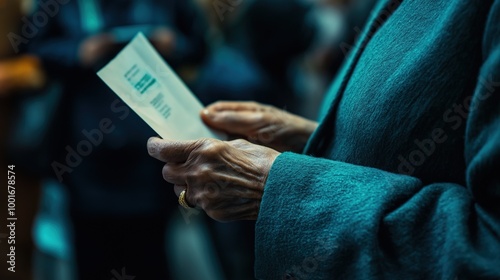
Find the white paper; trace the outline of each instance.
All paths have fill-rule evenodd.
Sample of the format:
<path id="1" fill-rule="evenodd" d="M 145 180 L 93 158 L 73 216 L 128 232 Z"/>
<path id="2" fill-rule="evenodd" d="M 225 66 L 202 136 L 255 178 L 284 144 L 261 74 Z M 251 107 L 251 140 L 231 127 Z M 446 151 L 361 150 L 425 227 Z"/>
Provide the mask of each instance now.
<path id="1" fill-rule="evenodd" d="M 225 139 L 223 135 L 208 128 L 199 117 L 203 106 L 157 52 L 144 35 L 140 32 L 112 61 L 97 73 L 100 78 L 131 108 L 153 129 L 163 138 L 175 140 L 194 140 L 202 138 L 210 138 Z"/>

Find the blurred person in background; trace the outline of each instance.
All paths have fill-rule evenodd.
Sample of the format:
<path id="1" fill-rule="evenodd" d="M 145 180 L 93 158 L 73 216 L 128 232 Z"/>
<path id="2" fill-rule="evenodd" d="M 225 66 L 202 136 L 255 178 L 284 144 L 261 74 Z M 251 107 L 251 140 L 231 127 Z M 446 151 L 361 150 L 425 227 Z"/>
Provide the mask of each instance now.
<path id="1" fill-rule="evenodd" d="M 27 12 L 32 1 L 0 0 L 0 7 L 0 138 L 0 166 L 7 169 L 7 165 L 16 165 L 15 161 L 7 159 L 6 150 L 11 128 L 12 109 L 24 96 L 33 94 L 45 85 L 46 79 L 38 58 L 34 56 L 21 53 L 15 50 L 8 35 L 14 33 L 19 34 L 21 30 L 20 25 L 22 16 Z M 0 279 L 24 280 L 31 279 L 31 274 L 33 245 L 31 233 L 31 228 L 37 208 L 39 196 L 39 178 L 29 175 L 21 166 L 17 166 L 13 169 L 16 173 L 16 215 L 17 219 L 16 224 L 16 262 L 15 273 L 8 271 L 6 253 L 0 256 L 0 261 L 3 265 L 0 274 Z M 3 227 L 0 231 L 0 241 L 2 249 L 14 244 L 7 245 L 7 240 L 5 234 L 7 230 Z M 2 209 L 0 219 L 5 222 L 7 213 L 6 209 Z M 7 200 L 6 191 L 1 197 L 2 203 Z"/>
<path id="2" fill-rule="evenodd" d="M 313 48 L 315 48 L 310 58 L 314 70 L 325 75 L 325 80 L 330 81 L 337 72 L 348 53 L 353 49 L 355 41 L 360 34 L 371 12 L 376 0 L 309 0 L 314 3 L 314 8 L 311 16 L 317 24 L 320 34 L 315 41 Z"/>
<path id="3" fill-rule="evenodd" d="M 301 105 L 296 112 L 305 117 L 314 118 L 330 82 L 337 72 L 348 53 L 352 49 L 356 39 L 359 35 L 375 3 L 375 0 L 308 0 L 313 6 L 308 15 L 308 19 L 316 25 L 317 31 L 313 42 L 308 52 L 301 60 L 293 75 L 295 89 L 298 101 Z"/>
<path id="4" fill-rule="evenodd" d="M 143 154 L 143 143 L 153 131 L 136 115 L 128 109 L 94 73 L 100 68 L 140 31 L 144 33 L 168 62 L 176 69 L 200 63 L 205 54 L 204 25 L 190 1 L 180 0 L 111 0 L 49 1 L 39 0 L 32 18 L 38 13 L 49 15 L 46 25 L 28 27 L 36 34 L 28 45 L 29 51 L 40 58 L 50 78 L 60 82 L 62 94 L 57 118 L 59 123 L 57 136 L 50 142 L 53 151 L 47 175 L 54 178 L 53 182 L 68 186 L 70 215 L 73 226 L 73 235 L 78 279 L 111 279 L 123 273 L 143 279 L 170 279 L 165 250 L 166 219 L 178 207 L 175 200 L 165 201 L 168 192 L 161 183 L 161 176 L 154 174 L 157 164 Z M 118 164 L 119 168 L 107 169 Z"/>
<path id="5" fill-rule="evenodd" d="M 298 0 L 278 0 L 230 1 L 224 6 L 217 5 L 213 2 L 200 0 L 212 24 L 211 34 L 212 42 L 212 51 L 201 72 L 197 92 L 202 102 L 206 104 L 219 100 L 246 100 L 251 99 L 281 107 L 294 108 L 294 94 L 289 74 L 290 68 L 295 60 L 304 54 L 312 43 L 315 32 L 315 26 L 310 24 L 306 16 L 311 7 Z"/>

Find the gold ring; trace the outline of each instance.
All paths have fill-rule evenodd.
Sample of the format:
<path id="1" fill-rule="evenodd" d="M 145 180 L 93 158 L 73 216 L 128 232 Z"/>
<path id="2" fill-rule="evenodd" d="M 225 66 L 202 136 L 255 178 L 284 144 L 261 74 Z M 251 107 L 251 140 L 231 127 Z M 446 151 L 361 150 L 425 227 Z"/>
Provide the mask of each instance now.
<path id="1" fill-rule="evenodd" d="M 186 197 L 186 190 L 183 190 L 180 194 L 178 200 L 179 204 L 186 209 L 192 209 L 192 207 L 190 207 L 186 200 L 185 195 Z"/>

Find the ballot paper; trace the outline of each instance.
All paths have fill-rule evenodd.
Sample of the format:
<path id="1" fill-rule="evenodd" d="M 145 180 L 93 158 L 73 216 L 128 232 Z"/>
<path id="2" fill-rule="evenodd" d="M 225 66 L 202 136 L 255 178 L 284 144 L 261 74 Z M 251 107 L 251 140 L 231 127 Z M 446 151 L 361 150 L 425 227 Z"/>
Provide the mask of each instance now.
<path id="1" fill-rule="evenodd" d="M 157 133 L 164 139 L 179 140 L 194 140 L 202 138 L 210 138 L 225 139 L 224 135 L 209 129 L 202 121 L 199 114 L 204 107 L 157 52 L 144 35 L 140 32 L 113 60 L 97 73 L 100 78 Z"/>

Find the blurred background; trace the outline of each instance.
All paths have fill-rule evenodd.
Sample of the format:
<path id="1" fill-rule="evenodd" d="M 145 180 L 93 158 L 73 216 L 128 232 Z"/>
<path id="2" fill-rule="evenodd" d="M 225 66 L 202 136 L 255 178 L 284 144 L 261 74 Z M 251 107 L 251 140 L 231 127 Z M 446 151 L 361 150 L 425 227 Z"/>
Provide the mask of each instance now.
<path id="1" fill-rule="evenodd" d="M 324 94 L 369 17 L 375 0 L 0 0 L 0 166 L 16 165 L 16 273 L 7 271 L 7 229 L 0 227 L 0 279 L 94 280 L 129 279 L 253 279 L 254 222 L 216 223 L 197 210 L 186 211 L 179 207 L 172 189 L 161 177 L 162 164 L 149 157 L 145 148 L 148 137 L 157 135 L 109 90 L 95 73 L 120 51 L 138 32 L 143 32 L 163 57 L 205 105 L 220 100 L 255 100 L 313 119 Z M 7 219 L 7 191 L 1 191 L 1 222 Z M 103 119 L 111 120 L 114 130 L 107 135 L 98 129 Z M 82 145 L 84 141 L 95 144 L 85 150 Z"/>

